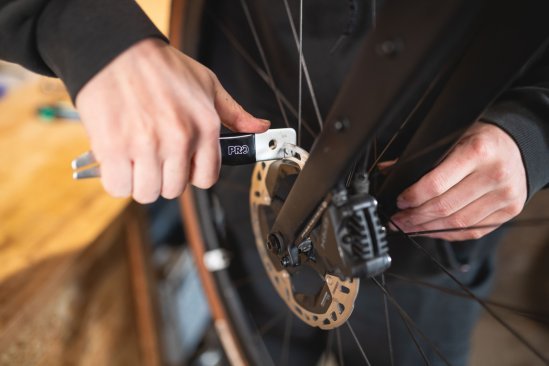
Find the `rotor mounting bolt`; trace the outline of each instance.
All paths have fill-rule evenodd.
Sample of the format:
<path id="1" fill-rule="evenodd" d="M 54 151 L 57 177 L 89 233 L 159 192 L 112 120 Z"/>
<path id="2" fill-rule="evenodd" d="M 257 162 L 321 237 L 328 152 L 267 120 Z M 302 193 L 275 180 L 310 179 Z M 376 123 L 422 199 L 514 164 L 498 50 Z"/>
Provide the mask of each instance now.
<path id="1" fill-rule="evenodd" d="M 274 234 L 270 234 L 268 237 L 266 245 L 268 250 L 274 253 L 275 254 L 279 254 L 282 248 L 282 244 L 281 240 L 280 235 Z"/>

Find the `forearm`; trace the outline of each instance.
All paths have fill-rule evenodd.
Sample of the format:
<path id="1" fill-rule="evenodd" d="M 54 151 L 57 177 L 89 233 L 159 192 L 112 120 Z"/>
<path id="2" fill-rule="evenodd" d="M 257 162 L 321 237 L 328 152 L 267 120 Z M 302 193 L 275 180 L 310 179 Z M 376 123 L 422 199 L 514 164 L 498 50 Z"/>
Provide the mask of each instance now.
<path id="1" fill-rule="evenodd" d="M 538 61 L 508 90 L 483 114 L 482 120 L 497 125 L 509 134 L 516 142 L 520 150 L 527 175 L 528 189 L 528 198 L 541 189 L 549 185 L 549 166 L 548 162 L 549 156 L 549 51 L 545 51 Z"/>
<path id="2" fill-rule="evenodd" d="M 72 97 L 75 98 L 82 86 L 118 55 L 140 40 L 150 37 L 164 38 L 133 0 L 0 0 L 0 58 L 20 64 L 32 70 L 43 74 L 60 77 L 66 84 Z"/>
<path id="3" fill-rule="evenodd" d="M 549 180 L 549 89 L 543 90 L 536 88 L 522 88 L 508 93 L 484 113 L 482 120 L 496 125 L 508 133 L 515 141 L 521 153 L 526 172 L 528 188 L 528 198 L 541 189 L 548 186 Z"/>

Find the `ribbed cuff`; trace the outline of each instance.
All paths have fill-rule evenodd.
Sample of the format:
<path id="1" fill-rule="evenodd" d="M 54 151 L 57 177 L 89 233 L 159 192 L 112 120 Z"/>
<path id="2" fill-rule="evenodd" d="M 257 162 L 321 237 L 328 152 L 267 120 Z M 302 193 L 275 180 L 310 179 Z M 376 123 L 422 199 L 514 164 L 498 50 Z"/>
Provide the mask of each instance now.
<path id="1" fill-rule="evenodd" d="M 38 23 L 37 34 L 39 52 L 46 63 L 58 77 L 62 79 L 74 101 L 80 90 L 89 80 L 118 55 L 134 44 L 143 39 L 153 37 L 167 41 L 166 37 L 157 29 L 135 1 L 131 0 L 51 0 L 43 12 Z"/>
<path id="2" fill-rule="evenodd" d="M 483 114 L 481 120 L 498 126 L 512 137 L 517 144 L 521 153 L 526 173 L 528 188 L 528 200 L 534 194 L 549 183 L 549 97 L 538 91 L 523 91 L 519 93 L 513 93 L 515 98 L 502 100 L 495 103 Z"/>

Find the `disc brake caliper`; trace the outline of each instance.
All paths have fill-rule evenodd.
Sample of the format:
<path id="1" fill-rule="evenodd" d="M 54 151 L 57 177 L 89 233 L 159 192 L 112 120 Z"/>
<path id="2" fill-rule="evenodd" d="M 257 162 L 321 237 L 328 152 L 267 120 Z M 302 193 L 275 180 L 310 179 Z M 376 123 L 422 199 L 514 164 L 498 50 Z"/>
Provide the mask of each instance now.
<path id="1" fill-rule="evenodd" d="M 377 213 L 377 201 L 367 193 L 363 193 L 348 197 L 346 189 L 334 194 L 329 212 L 338 245 L 345 253 L 347 268 L 343 273 L 356 277 L 371 277 L 382 273 L 390 266 L 391 260 L 388 251 L 385 228 L 381 225 Z"/>

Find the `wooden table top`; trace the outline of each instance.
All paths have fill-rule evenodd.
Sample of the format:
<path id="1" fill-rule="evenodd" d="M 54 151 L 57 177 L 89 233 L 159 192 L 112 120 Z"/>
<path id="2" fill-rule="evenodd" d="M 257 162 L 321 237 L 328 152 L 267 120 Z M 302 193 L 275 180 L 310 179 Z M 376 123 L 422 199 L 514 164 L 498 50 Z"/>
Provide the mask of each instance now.
<path id="1" fill-rule="evenodd" d="M 35 81 L 10 93 L 0 101 L 0 308 L 6 295 L 2 289 L 2 281 L 48 257 L 81 250 L 91 243 L 120 213 L 131 201 L 127 199 L 113 199 L 102 190 L 99 180 L 74 181 L 71 176 L 70 162 L 75 157 L 90 149 L 83 126 L 79 123 L 63 122 L 43 123 L 36 115 L 36 107 L 61 100 L 69 100 L 60 82 L 54 79 L 37 77 Z M 138 2 L 165 35 L 168 31 L 170 0 L 139 0 Z M 0 330 L 3 323 L 0 315 Z"/>
<path id="2" fill-rule="evenodd" d="M 98 179 L 73 181 L 71 164 L 72 159 L 90 149 L 82 123 L 57 121 L 49 123 L 40 120 L 37 115 L 37 107 L 69 99 L 61 83 L 55 79 L 36 76 L 32 81 L 9 92 L 0 102 L 0 346 L 9 333 L 9 327 L 17 327 L 17 319 L 22 317 L 43 299 L 38 293 L 47 296 L 48 287 L 62 277 L 75 262 L 75 258 L 93 244 L 96 239 L 112 226 L 131 203 L 131 199 L 113 199 L 104 192 Z M 170 5 L 170 0 L 139 0 L 138 2 L 161 30 L 167 35 Z M 32 296 L 34 304 L 29 308 L 27 304 Z"/>
<path id="3" fill-rule="evenodd" d="M 74 181 L 71 176 L 71 159 L 89 149 L 83 126 L 78 122 L 43 122 L 36 116 L 36 108 L 41 105 L 68 98 L 60 87 L 53 87 L 58 91 L 43 93 L 44 86 L 60 85 L 58 81 L 41 79 L 16 90 L 0 101 L 0 330 L 13 314 L 8 310 L 18 294 L 25 292 L 23 288 L 31 279 L 12 282 L 23 273 L 30 277 L 35 266 L 54 257 L 66 259 L 63 263 L 56 262 L 58 267 L 91 244 L 120 214 L 130 203 L 130 199 L 114 199 L 105 194 L 98 180 Z M 47 282 L 47 277 L 39 280 Z"/>

